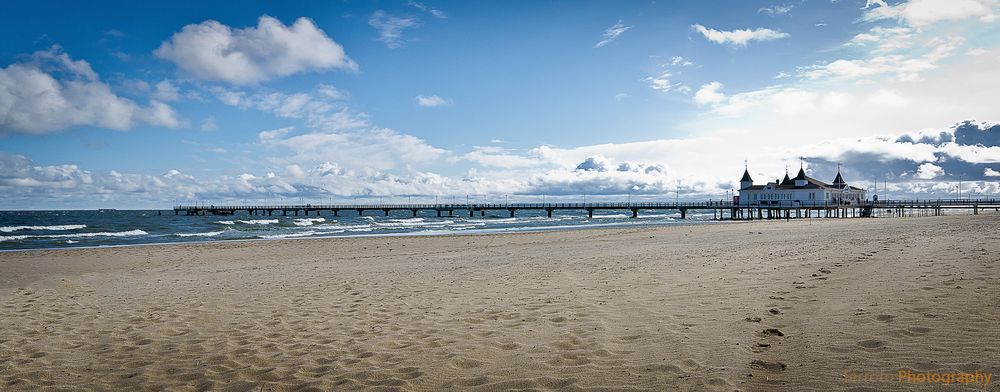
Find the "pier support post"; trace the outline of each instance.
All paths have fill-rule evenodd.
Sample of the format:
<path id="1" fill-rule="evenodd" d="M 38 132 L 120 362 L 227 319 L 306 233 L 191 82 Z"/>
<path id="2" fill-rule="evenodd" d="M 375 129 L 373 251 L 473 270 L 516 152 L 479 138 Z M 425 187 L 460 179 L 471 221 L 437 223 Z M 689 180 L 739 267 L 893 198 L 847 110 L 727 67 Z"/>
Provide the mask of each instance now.
<path id="1" fill-rule="evenodd" d="M 550 209 L 546 209 L 547 215 L 548 218 L 552 218 L 553 209 L 549 208 Z"/>
<path id="2" fill-rule="evenodd" d="M 439 217 L 441 217 L 441 210 L 437 210 L 436 212 L 436 216 Z"/>
<path id="3" fill-rule="evenodd" d="M 480 210 L 481 216 L 482 217 L 486 216 L 485 215 L 485 210 Z"/>
<path id="4" fill-rule="evenodd" d="M 587 209 L 588 214 L 588 218 L 593 218 L 593 209 Z"/>
<path id="5" fill-rule="evenodd" d="M 681 219 L 686 219 L 686 215 L 687 209 L 680 209 L 681 215 Z"/>
<path id="6" fill-rule="evenodd" d="M 416 209 L 411 209 L 412 215 L 413 218 L 417 217 L 418 210 Z"/>
<path id="7" fill-rule="evenodd" d="M 508 209 L 510 214 L 510 218 L 514 218 L 515 216 L 515 209 L 511 208 L 509 209 Z"/>
<path id="8" fill-rule="evenodd" d="M 339 210 L 335 209 L 333 210 L 332 210 L 334 218 L 335 217 L 339 217 Z"/>
<path id="9" fill-rule="evenodd" d="M 638 209 L 631 209 L 632 213 L 632 218 L 637 218 L 638 216 Z"/>
<path id="10" fill-rule="evenodd" d="M 360 216 L 358 217 L 363 216 L 363 214 L 364 210 L 362 209 L 357 209 L 357 215 Z"/>
<path id="11" fill-rule="evenodd" d="M 389 211 L 391 210 L 387 209 L 383 209 L 384 215 L 385 216 L 389 216 Z"/>
<path id="12" fill-rule="evenodd" d="M 470 208 L 469 211 L 469 216 L 471 219 L 474 215 L 474 210 Z"/>

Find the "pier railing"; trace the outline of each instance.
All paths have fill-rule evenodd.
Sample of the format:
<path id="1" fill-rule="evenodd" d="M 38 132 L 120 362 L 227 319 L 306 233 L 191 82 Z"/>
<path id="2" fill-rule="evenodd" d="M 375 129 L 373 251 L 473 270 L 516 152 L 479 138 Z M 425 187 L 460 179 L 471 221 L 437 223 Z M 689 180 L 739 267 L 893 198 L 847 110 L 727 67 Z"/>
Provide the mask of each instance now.
<path id="1" fill-rule="evenodd" d="M 860 216 L 875 216 L 888 210 L 890 215 L 903 215 L 914 210 L 930 211 L 939 216 L 943 209 L 972 209 L 976 214 L 984 208 L 1000 208 L 1000 199 L 992 198 L 977 199 L 930 199 L 861 201 L 855 200 L 807 201 L 755 201 L 739 203 L 723 200 L 656 202 L 645 201 L 641 202 L 535 203 L 445 203 L 429 204 L 425 203 L 411 204 L 388 203 L 364 204 L 233 204 L 216 205 L 212 204 L 178 205 L 173 208 L 176 216 L 183 212 L 187 215 L 232 215 L 239 211 L 244 211 L 250 215 L 273 215 L 276 211 L 282 215 L 299 215 L 300 211 L 306 215 L 328 211 L 339 217 L 339 211 L 354 211 L 361 215 L 368 211 L 382 211 L 387 217 L 391 211 L 410 211 L 414 217 L 421 211 L 435 211 L 438 217 L 445 213 L 451 217 L 456 212 L 467 211 L 471 217 L 476 211 L 485 216 L 485 211 L 507 211 L 512 218 L 517 210 L 544 210 L 551 217 L 554 210 L 584 210 L 592 217 L 595 210 L 631 210 L 633 217 L 637 217 L 640 210 L 677 210 L 683 219 L 689 210 L 711 210 L 714 216 L 720 219 L 728 213 L 730 219 L 758 219 L 778 217 L 811 217 L 817 215 L 831 217 Z M 748 216 L 757 218 L 743 218 Z"/>

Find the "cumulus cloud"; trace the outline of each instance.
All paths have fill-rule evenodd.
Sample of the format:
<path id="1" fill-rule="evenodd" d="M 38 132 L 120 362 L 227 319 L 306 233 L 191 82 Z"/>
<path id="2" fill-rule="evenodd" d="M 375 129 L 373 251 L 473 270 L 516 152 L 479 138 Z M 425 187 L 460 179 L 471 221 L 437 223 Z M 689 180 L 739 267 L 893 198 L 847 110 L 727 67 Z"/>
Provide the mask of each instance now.
<path id="1" fill-rule="evenodd" d="M 917 169 L 916 173 L 914 177 L 918 179 L 927 180 L 933 179 L 939 176 L 944 174 L 943 168 L 932 163 L 922 163 Z"/>
<path id="2" fill-rule="evenodd" d="M 734 46 L 745 46 L 751 41 L 770 41 L 789 37 L 790 35 L 786 33 L 766 28 L 746 29 L 740 29 L 729 31 L 711 29 L 699 24 L 696 24 L 691 27 L 710 41 L 721 44 L 728 44 Z"/>
<path id="3" fill-rule="evenodd" d="M 618 20 L 618 22 L 604 31 L 601 38 L 599 42 L 595 44 L 594 48 L 599 48 L 604 46 L 614 41 L 621 35 L 631 29 L 632 29 L 632 26 L 625 26 L 622 21 L 623 20 Z"/>
<path id="4" fill-rule="evenodd" d="M 368 24 L 377 30 L 378 34 L 377 40 L 382 42 L 389 48 L 395 49 L 401 47 L 403 43 L 403 34 L 404 30 L 418 26 L 418 19 L 410 17 L 397 17 L 389 14 L 382 10 L 378 10 L 373 13 L 369 19 Z"/>
<path id="5" fill-rule="evenodd" d="M 714 81 L 700 87 L 698 91 L 695 93 L 694 100 L 696 104 L 701 105 L 717 104 L 725 100 L 726 96 L 720 91 L 723 86 L 720 82 Z"/>
<path id="6" fill-rule="evenodd" d="M 302 72 L 341 69 L 357 70 L 357 64 L 347 56 L 342 46 L 330 38 L 308 18 L 299 18 L 290 26 L 286 26 L 278 19 L 266 15 L 259 17 L 257 27 L 233 28 L 213 20 L 187 25 L 153 52 L 156 56 L 173 62 L 182 70 L 197 78 L 240 85 L 257 83 Z"/>
<path id="7" fill-rule="evenodd" d="M 426 107 L 431 107 L 448 106 L 453 103 L 449 100 L 445 99 L 436 95 L 419 95 L 415 97 L 416 102 L 419 106 Z"/>
<path id="8" fill-rule="evenodd" d="M 0 133 L 12 132 L 38 134 L 52 132 L 76 126 L 92 126 L 116 130 L 128 130 L 139 124 L 145 124 L 168 127 L 177 127 L 180 121 L 171 107 L 159 101 L 151 101 L 148 106 L 142 106 L 131 100 L 116 95 L 107 83 L 103 83 L 85 60 L 74 60 L 57 45 L 47 50 L 34 53 L 24 62 L 12 64 L 0 70 Z"/>
<path id="9" fill-rule="evenodd" d="M 943 21 L 951 21 L 975 18 L 983 22 L 991 22 L 997 20 L 997 2 L 990 0 L 909 0 L 890 6 L 884 1 L 867 1 L 865 9 L 868 9 L 861 20 L 872 21 L 886 19 L 896 19 L 918 28 L 922 28 Z"/>
<path id="10" fill-rule="evenodd" d="M 143 202 L 147 205 L 159 205 L 166 200 L 182 197 L 192 197 L 205 189 L 195 178 L 175 170 L 170 170 L 161 175 L 124 174 L 114 170 L 100 173 L 92 172 L 71 164 L 57 165 L 37 165 L 25 156 L 0 154 L 0 190 L 5 196 L 0 202 L 3 206 L 23 208 L 35 208 L 72 203 L 85 203 L 92 207 L 96 203 L 113 202 L 117 205 L 133 205 L 137 202 Z"/>

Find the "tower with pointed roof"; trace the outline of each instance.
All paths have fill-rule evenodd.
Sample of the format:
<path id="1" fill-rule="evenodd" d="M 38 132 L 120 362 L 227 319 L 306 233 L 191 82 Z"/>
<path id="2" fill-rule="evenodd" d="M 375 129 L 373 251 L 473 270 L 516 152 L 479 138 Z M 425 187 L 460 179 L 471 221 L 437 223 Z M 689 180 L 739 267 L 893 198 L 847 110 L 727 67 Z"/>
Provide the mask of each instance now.
<path id="1" fill-rule="evenodd" d="M 847 186 L 847 185 L 843 178 L 841 173 L 840 164 L 838 164 L 838 171 L 836 176 L 832 184 L 833 185 L 838 188 L 843 188 Z"/>
<path id="2" fill-rule="evenodd" d="M 753 181 L 748 171 L 748 167 L 746 163 L 745 164 L 745 170 L 743 175 L 740 181 L 740 189 L 742 190 L 744 189 L 748 189 L 753 185 Z"/>

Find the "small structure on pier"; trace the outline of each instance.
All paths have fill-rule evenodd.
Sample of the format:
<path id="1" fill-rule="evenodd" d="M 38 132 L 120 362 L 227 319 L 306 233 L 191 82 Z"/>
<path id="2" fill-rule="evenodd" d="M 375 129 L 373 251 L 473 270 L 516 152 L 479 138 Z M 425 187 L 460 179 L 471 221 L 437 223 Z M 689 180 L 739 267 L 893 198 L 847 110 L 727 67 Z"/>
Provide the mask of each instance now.
<path id="1" fill-rule="evenodd" d="M 783 179 L 761 185 L 754 185 L 747 167 L 740 181 L 740 190 L 736 201 L 739 205 L 750 206 L 777 206 L 842 205 L 860 204 L 866 200 L 866 190 L 848 185 L 845 181 L 838 165 L 838 172 L 832 184 L 828 184 L 806 175 L 802 166 L 796 177 L 790 178 L 787 171 Z"/>

